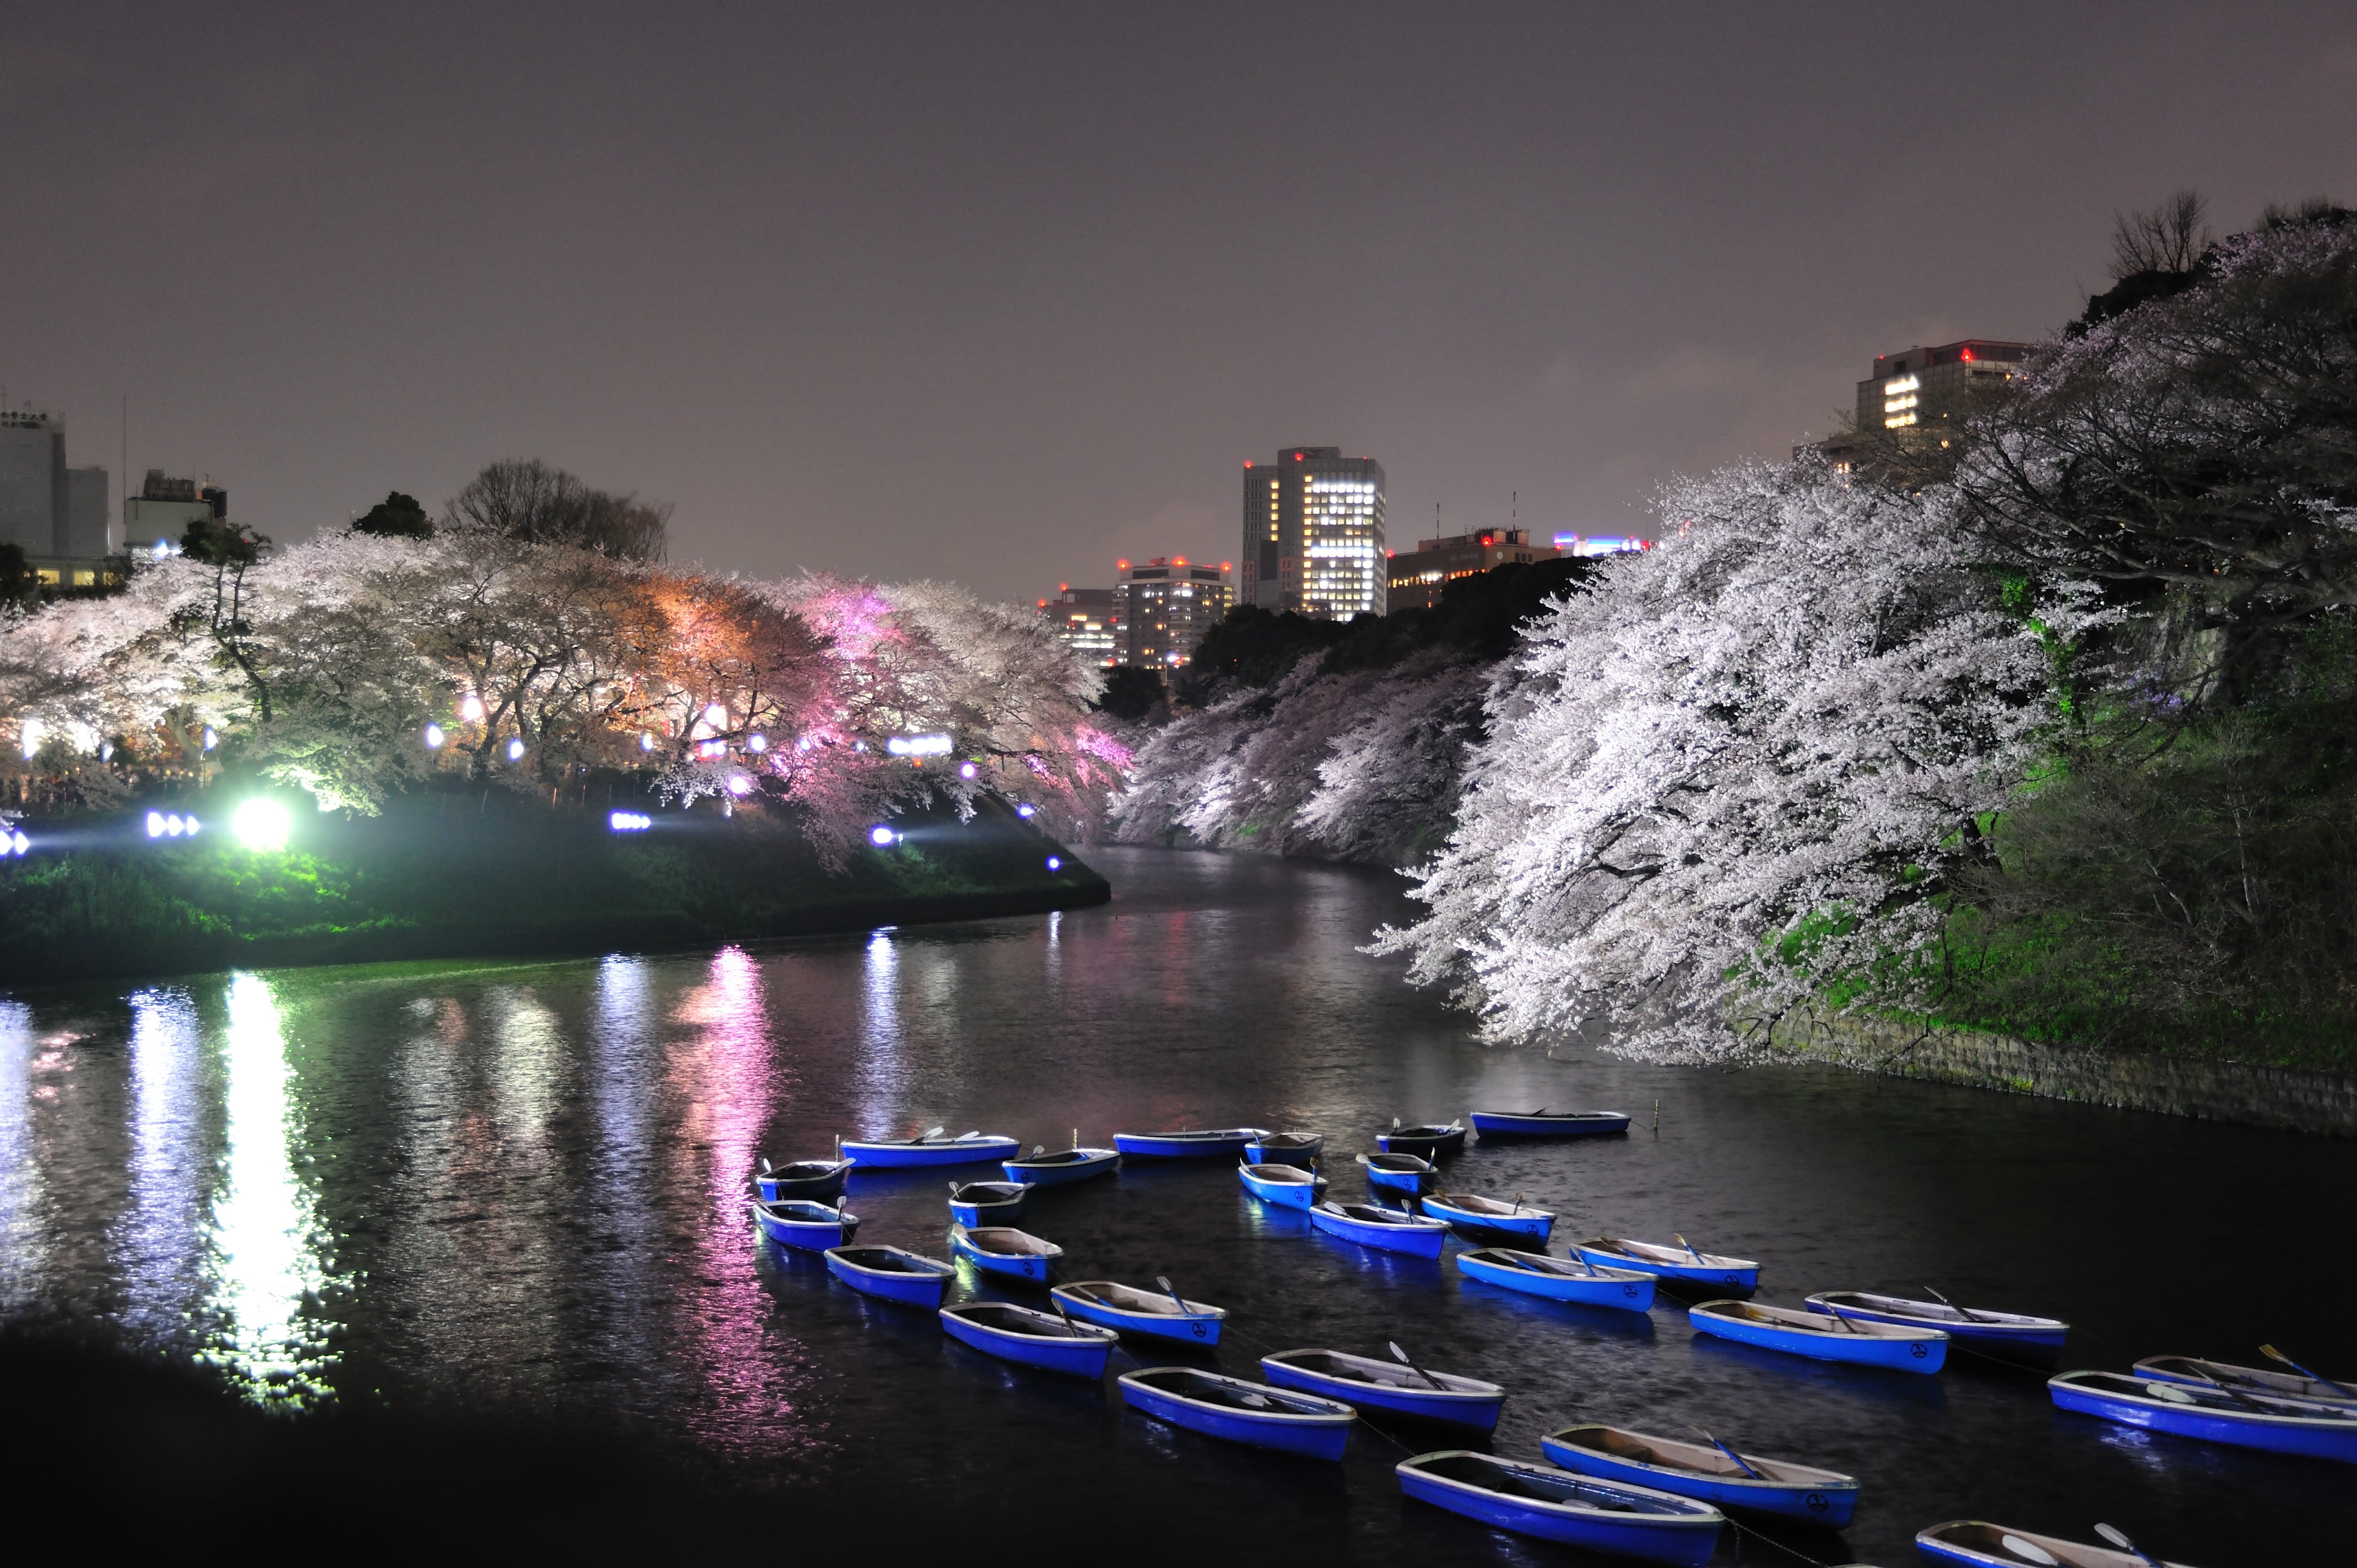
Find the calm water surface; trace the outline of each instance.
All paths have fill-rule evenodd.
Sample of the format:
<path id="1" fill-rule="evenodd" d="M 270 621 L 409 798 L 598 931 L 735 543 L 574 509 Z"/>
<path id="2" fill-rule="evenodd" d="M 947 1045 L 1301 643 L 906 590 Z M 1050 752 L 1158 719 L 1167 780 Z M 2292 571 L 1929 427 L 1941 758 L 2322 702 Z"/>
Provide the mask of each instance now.
<path id="1" fill-rule="evenodd" d="M 1354 944 L 1404 909 L 1393 877 L 1234 857 L 1101 849 L 1115 902 L 1078 913 L 700 953 L 510 966 L 403 966 L 227 975 L 142 988 L 21 992 L 0 1003 L 0 1314 L 102 1321 L 128 1346 L 207 1364 L 255 1400 L 301 1407 L 342 1399 L 599 1424 L 687 1449 L 737 1483 L 855 1487 L 906 1474 L 931 1509 L 1035 1513 L 1111 1498 L 1146 1520 L 1223 1520 L 1240 1542 L 1307 1537 L 1362 1563 L 1574 1561 L 1400 1499 L 1389 1468 L 1405 1450 L 1363 1427 L 1341 1466 L 1253 1455 L 1125 1414 L 1116 1393 L 1007 1368 L 945 1340 L 930 1316 L 867 1302 L 756 1239 L 743 1204 L 755 1160 L 823 1154 L 834 1135 L 977 1127 L 1056 1146 L 1129 1130 L 1240 1123 L 1315 1127 L 1350 1152 L 1394 1116 L 1445 1119 L 1472 1107 L 1616 1107 L 1640 1114 L 1639 1135 L 1576 1145 L 1476 1148 L 1450 1181 L 1555 1208 L 1561 1243 L 1598 1230 L 1666 1238 L 1765 1260 L 1764 1300 L 1792 1304 L 1814 1288 L 1940 1289 L 1963 1301 L 2071 1318 L 2070 1366 L 2115 1367 L 2164 1351 L 2251 1362 L 2264 1339 L 2347 1376 L 2357 1150 L 2345 1144 L 1813 1070 L 1720 1075 L 1495 1050 Z M 1173 1282 L 1233 1313 L 1220 1366 L 1247 1376 L 1265 1349 L 1318 1345 L 1375 1354 L 1397 1338 L 1430 1366 L 1501 1381 L 1512 1391 L 1494 1450 L 1526 1456 L 1552 1426 L 1595 1419 L 1675 1435 L 1695 1422 L 1746 1448 L 1858 1474 L 1864 1500 L 1846 1536 L 1726 1537 L 1722 1562 L 1907 1563 L 1918 1527 L 1974 1515 L 2084 1540 L 2107 1519 L 2158 1553 L 2204 1565 L 2352 1560 L 2349 1471 L 2149 1437 L 2052 1411 L 2039 1378 L 1962 1359 L 1940 1378 L 1832 1369 L 1696 1337 L 1667 1300 L 1649 1317 L 1548 1306 L 1468 1282 L 1452 1268 L 1361 1251 L 1253 1203 L 1218 1163 L 1148 1169 L 1038 1196 L 1023 1226 L 1063 1245 L 1072 1276 Z M 856 1177 L 861 1236 L 946 1256 L 943 1176 Z M 1337 1191 L 1358 1197 L 1361 1173 L 1338 1161 Z"/>

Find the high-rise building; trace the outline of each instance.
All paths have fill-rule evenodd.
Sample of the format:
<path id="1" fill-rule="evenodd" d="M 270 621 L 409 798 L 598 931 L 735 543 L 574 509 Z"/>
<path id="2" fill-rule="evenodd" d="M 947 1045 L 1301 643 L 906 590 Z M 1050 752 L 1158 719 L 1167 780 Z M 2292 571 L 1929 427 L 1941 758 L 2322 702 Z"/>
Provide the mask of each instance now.
<path id="1" fill-rule="evenodd" d="M 1192 564 L 1183 557 L 1156 558 L 1138 565 L 1119 562 L 1121 576 L 1114 593 L 1115 615 L 1119 621 L 1117 662 L 1125 667 L 1168 670 L 1186 664 L 1213 626 L 1224 618 L 1231 605 L 1230 565 Z"/>
<path id="2" fill-rule="evenodd" d="M 167 475 L 162 469 L 147 469 L 139 496 L 126 498 L 124 505 L 125 548 L 135 553 L 169 554 L 176 553 L 188 524 L 205 519 L 226 519 L 229 493 L 223 489 Z"/>
<path id="3" fill-rule="evenodd" d="M 91 586 L 120 575 L 109 564 L 108 473 L 103 467 L 67 467 L 64 422 L 54 415 L 26 410 L 0 411 L 0 542 L 18 546 L 38 578 L 44 585 Z"/>
<path id="4" fill-rule="evenodd" d="M 1241 602 L 1278 612 L 1291 610 L 1315 618 L 1347 620 L 1358 613 L 1383 614 L 1387 604 L 1383 469 L 1371 457 L 1344 458 L 1337 447 L 1296 446 L 1281 450 L 1273 465 L 1244 464 Z"/>
<path id="5" fill-rule="evenodd" d="M 1969 339 L 1932 348 L 1917 347 L 1876 358 L 1871 377 L 1857 383 L 1856 419 L 1860 431 L 1900 430 L 1964 417 L 1976 399 L 2011 381 L 2031 346 L 2017 342 Z"/>
<path id="6" fill-rule="evenodd" d="M 1038 600 L 1039 612 L 1050 620 L 1062 642 L 1087 664 L 1109 668 L 1118 663 L 1120 626 L 1114 588 L 1073 588 L 1068 584 L 1060 584 L 1057 597 Z"/>
<path id="7" fill-rule="evenodd" d="M 1418 541 L 1414 553 L 1388 558 L 1388 612 L 1437 606 L 1448 583 L 1508 564 L 1552 560 L 1563 553 L 1558 547 L 1531 542 L 1526 531 L 1512 528 Z"/>

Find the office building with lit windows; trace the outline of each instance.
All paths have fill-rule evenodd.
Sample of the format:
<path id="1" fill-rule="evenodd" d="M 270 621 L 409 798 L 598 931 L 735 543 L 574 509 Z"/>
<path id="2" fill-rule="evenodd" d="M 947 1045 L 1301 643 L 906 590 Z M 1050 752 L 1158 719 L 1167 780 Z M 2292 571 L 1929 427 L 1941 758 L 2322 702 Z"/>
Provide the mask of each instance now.
<path id="1" fill-rule="evenodd" d="M 1114 591 L 1114 613 L 1119 622 L 1117 662 L 1123 666 L 1167 671 L 1185 665 L 1213 626 L 1225 617 L 1232 600 L 1228 563 L 1214 566 L 1176 558 L 1156 558 L 1138 565 L 1119 562 L 1120 580 Z"/>
<path id="2" fill-rule="evenodd" d="M 1438 605 L 1448 584 L 1507 564 L 1554 560 L 1563 552 L 1555 546 L 1532 543 L 1525 530 L 1499 528 L 1472 533 L 1418 541 L 1414 553 L 1388 558 L 1387 613 Z"/>
<path id="3" fill-rule="evenodd" d="M 1917 347 L 1878 357 L 1870 378 L 1857 383 L 1857 424 L 1861 431 L 1900 430 L 1964 418 L 1977 397 L 2004 386 L 2015 376 L 2030 346 L 2017 342 L 1969 339 L 1932 348 Z"/>
<path id="4" fill-rule="evenodd" d="M 1110 668 L 1118 662 L 1120 622 L 1116 608 L 1116 591 L 1110 588 L 1073 588 L 1068 584 L 1060 584 L 1057 597 L 1039 599 L 1039 612 L 1050 621 L 1062 642 L 1088 665 Z"/>
<path id="5" fill-rule="evenodd" d="M 1344 458 L 1337 447 L 1297 446 L 1281 450 L 1273 465 L 1246 462 L 1243 476 L 1243 569 L 1239 601 L 1274 611 L 1296 611 L 1313 618 L 1346 620 L 1360 613 L 1385 614 L 1388 600 L 1383 469 L 1371 457 Z"/>

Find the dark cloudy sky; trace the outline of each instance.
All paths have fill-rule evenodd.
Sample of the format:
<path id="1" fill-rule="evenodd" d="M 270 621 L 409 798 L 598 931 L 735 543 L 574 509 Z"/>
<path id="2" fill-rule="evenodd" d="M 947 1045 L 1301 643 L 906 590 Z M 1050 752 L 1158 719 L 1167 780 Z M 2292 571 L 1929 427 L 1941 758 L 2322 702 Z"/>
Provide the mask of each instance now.
<path id="1" fill-rule="evenodd" d="M 1822 434 L 1875 353 L 1921 341 L 2046 333 L 2103 282 L 2111 214 L 2195 185 L 2231 228 L 2273 200 L 2357 193 L 2357 6 L 2337 5 L 107 5 L 83 1 L 0 13 L 0 377 L 8 398 L 64 413 L 74 462 L 120 463 L 119 399 L 130 398 L 129 464 L 213 475 L 244 519 L 283 540 L 341 520 L 397 487 L 436 506 L 488 457 L 531 454 L 676 504 L 673 556 L 727 569 L 946 576 L 1007 598 L 1109 577 L 1116 555 L 1236 553 L 1241 463 L 1290 443 L 1334 444 L 1384 463 L 1395 548 L 1430 528 L 1502 522 L 1513 491 L 1530 526 L 1630 529 L 1659 479 Z"/>

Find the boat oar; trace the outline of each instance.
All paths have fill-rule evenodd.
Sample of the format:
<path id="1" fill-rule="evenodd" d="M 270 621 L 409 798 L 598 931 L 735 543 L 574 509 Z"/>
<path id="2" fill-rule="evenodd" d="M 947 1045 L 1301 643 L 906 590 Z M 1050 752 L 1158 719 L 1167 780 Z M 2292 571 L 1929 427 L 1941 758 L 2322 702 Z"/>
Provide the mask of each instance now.
<path id="1" fill-rule="evenodd" d="M 1753 1479 L 1763 1481 L 1767 1479 L 1732 1448 L 1718 1440 L 1706 1429 L 1689 1423 L 1692 1427 L 1738 1466 L 1746 1476 Z"/>
<path id="2" fill-rule="evenodd" d="M 1167 1276 L 1157 1275 L 1156 1279 L 1158 1285 L 1170 1296 L 1178 1307 L 1181 1316 L 1189 1316 L 1188 1305 L 1183 1297 L 1178 1294 Z"/>
<path id="3" fill-rule="evenodd" d="M 1687 1250 L 1699 1266 L 1704 1264 L 1703 1257 L 1695 1247 L 1681 1234 L 1674 1232 L 1674 1240 Z"/>
<path id="4" fill-rule="evenodd" d="M 2164 1564 L 2139 1548 L 2122 1531 L 2107 1523 L 2098 1522 L 2093 1529 L 2103 1539 L 2153 1568 L 2165 1568 Z"/>
<path id="5" fill-rule="evenodd" d="M 945 1126 L 936 1125 L 925 1131 L 914 1141 L 920 1144 L 940 1136 L 945 1132 Z"/>
<path id="6" fill-rule="evenodd" d="M 1078 1130 L 1075 1126 L 1071 1131 L 1071 1146 L 1074 1149 L 1079 1149 L 1078 1137 Z"/>
<path id="7" fill-rule="evenodd" d="M 2188 1359 L 2188 1365 L 2208 1386 L 2225 1394 L 2254 1413 L 2267 1414 L 2272 1413 L 2239 1391 L 2212 1376 L 2207 1369 L 2210 1364 L 2199 1359 Z"/>
<path id="8" fill-rule="evenodd" d="M 1436 1376 L 1415 1365 L 1402 1348 L 1395 1342 L 1387 1342 L 1388 1348 L 1394 1358 L 1424 1379 L 1437 1390 L 1448 1391 L 1446 1386 Z"/>
<path id="9" fill-rule="evenodd" d="M 760 1160 L 760 1170 L 762 1175 L 768 1175 L 771 1170 L 771 1164 L 766 1156 L 762 1156 Z"/>
<path id="10" fill-rule="evenodd" d="M 2339 1390 L 2342 1393 L 2357 1399 L 2357 1389 L 2317 1374 L 2291 1359 L 2271 1345 L 2262 1345 L 2259 1349 L 2268 1358 L 2288 1367 L 2312 1380 L 2327 1387 Z"/>
<path id="11" fill-rule="evenodd" d="M 1964 1320 L 1972 1322 L 1987 1321 L 1996 1321 L 1992 1318 L 1984 1318 L 1976 1315 L 1970 1309 L 1957 1306 L 1935 1289 L 1928 1286 L 1924 1287 L 1932 1299 L 1958 1313 Z"/>
<path id="12" fill-rule="evenodd" d="M 1520 1206 L 1524 1195 L 1518 1190 L 1514 1197 L 1510 1215 L 1518 1215 Z"/>
<path id="13" fill-rule="evenodd" d="M 1081 1337 L 1060 1298 L 1050 1292 L 1050 1303 L 1068 1333 L 1075 1338 Z"/>

